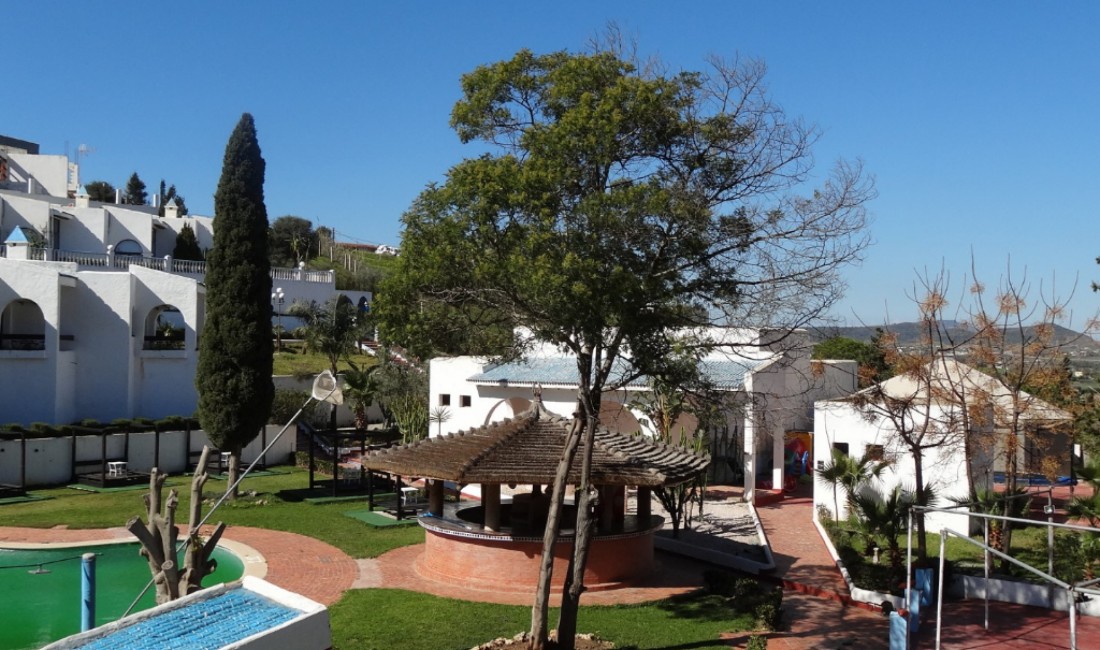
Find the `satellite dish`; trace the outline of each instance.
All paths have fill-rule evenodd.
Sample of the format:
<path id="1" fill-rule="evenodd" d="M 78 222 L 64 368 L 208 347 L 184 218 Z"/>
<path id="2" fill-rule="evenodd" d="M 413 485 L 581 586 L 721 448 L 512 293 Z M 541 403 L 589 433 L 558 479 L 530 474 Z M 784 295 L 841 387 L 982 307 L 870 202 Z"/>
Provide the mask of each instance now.
<path id="1" fill-rule="evenodd" d="M 313 398 L 319 401 L 325 401 L 334 404 L 339 405 L 343 403 L 343 396 L 337 380 L 328 369 L 316 376 L 313 384 L 311 393 Z"/>

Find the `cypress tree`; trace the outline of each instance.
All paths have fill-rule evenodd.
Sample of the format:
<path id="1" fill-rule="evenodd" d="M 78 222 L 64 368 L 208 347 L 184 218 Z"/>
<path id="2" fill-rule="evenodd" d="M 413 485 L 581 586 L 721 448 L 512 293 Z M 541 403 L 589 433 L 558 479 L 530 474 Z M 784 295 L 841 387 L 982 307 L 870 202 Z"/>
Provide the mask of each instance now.
<path id="1" fill-rule="evenodd" d="M 268 224 L 263 192 L 265 165 L 258 142 L 252 115 L 245 113 L 227 142 L 221 177 L 216 191 L 213 246 L 207 254 L 206 277 L 206 322 L 201 336 L 196 383 L 199 396 L 199 420 L 211 440 L 224 452 L 230 453 L 229 486 L 236 481 L 241 449 L 256 437 L 268 418 L 273 400 L 272 365 L 273 351 L 270 297 L 272 286 L 268 256 Z"/>
<path id="2" fill-rule="evenodd" d="M 190 224 L 185 224 L 181 229 L 177 236 L 172 256 L 178 260 L 188 260 L 199 261 L 203 260 L 203 254 L 198 242 L 196 234 Z"/>
<path id="3" fill-rule="evenodd" d="M 124 203 L 132 205 L 145 205 L 147 202 L 147 195 L 146 186 L 135 171 L 129 179 L 126 185 Z"/>

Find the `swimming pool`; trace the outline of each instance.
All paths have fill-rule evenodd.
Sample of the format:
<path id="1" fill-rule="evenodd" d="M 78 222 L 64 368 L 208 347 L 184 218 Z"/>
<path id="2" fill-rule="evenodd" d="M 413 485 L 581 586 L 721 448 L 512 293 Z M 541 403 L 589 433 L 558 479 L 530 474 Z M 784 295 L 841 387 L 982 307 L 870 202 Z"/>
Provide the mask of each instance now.
<path id="1" fill-rule="evenodd" d="M 139 555 L 138 543 L 126 543 L 43 549 L 0 549 L 0 635 L 0 650 L 21 650 L 35 648 L 80 631 L 81 584 L 80 571 L 82 553 L 96 552 L 96 626 L 119 619 L 150 579 L 147 561 Z M 207 586 L 238 579 L 244 571 L 244 564 L 234 553 L 218 547 L 213 554 L 219 568 L 202 583 Z M 145 610 L 155 605 L 154 591 L 151 587 L 133 611 Z"/>

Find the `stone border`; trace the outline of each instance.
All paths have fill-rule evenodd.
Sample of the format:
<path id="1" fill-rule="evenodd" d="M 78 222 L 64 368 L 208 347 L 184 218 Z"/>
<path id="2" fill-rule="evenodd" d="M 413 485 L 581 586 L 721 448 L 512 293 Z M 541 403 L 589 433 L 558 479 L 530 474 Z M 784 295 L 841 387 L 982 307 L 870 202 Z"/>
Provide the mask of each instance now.
<path id="1" fill-rule="evenodd" d="M 219 542 L 218 546 L 236 555 L 241 562 L 243 568 L 241 578 L 248 576 L 261 579 L 266 577 L 268 570 L 267 560 L 257 549 L 238 541 L 222 538 Z M 100 540 L 94 539 L 71 542 L 16 542 L 0 541 L 0 548 L 15 550 L 75 549 L 83 547 L 128 544 L 140 545 L 137 539 L 131 536 L 127 538 L 112 537 Z M 103 532 L 109 532 L 117 529 L 97 529 Z"/>
<path id="2" fill-rule="evenodd" d="M 829 536 L 820 522 L 815 511 L 812 522 L 827 550 L 841 574 L 849 590 L 851 599 L 856 602 L 871 605 L 877 608 L 885 601 L 889 601 L 896 610 L 907 609 L 903 598 L 879 592 L 856 587 L 851 577 L 850 573 L 841 560 Z"/>

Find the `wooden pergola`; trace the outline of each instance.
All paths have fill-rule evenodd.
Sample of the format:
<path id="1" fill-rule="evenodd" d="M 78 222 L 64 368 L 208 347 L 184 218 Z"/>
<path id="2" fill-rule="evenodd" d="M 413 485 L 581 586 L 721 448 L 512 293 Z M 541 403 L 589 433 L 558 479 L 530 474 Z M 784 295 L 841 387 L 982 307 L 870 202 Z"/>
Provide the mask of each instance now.
<path id="1" fill-rule="evenodd" d="M 510 419 L 476 428 L 377 451 L 363 460 L 365 468 L 401 476 L 426 478 L 428 487 L 428 511 L 435 517 L 443 516 L 444 482 L 462 485 L 481 484 L 484 531 L 499 532 L 502 528 L 501 505 L 501 485 L 532 484 L 532 501 L 544 498 L 542 487 L 552 483 L 567 435 L 572 425 L 572 420 L 548 412 L 537 395 L 529 410 Z M 595 432 L 591 482 L 599 491 L 599 530 L 607 532 L 623 521 L 625 513 L 625 491 L 627 487 L 637 487 L 637 520 L 646 521 L 650 518 L 650 495 L 653 488 L 686 482 L 705 470 L 709 461 L 707 456 L 657 442 L 645 436 L 614 433 L 602 427 Z M 572 486 L 580 483 L 581 459 L 579 453 L 566 479 Z"/>

